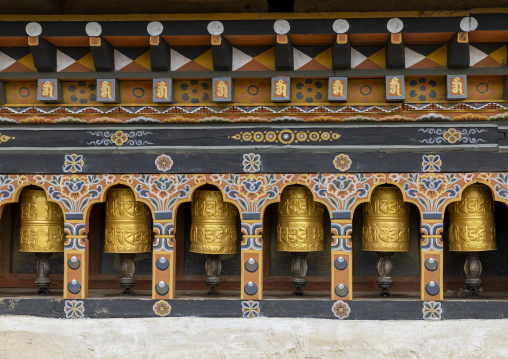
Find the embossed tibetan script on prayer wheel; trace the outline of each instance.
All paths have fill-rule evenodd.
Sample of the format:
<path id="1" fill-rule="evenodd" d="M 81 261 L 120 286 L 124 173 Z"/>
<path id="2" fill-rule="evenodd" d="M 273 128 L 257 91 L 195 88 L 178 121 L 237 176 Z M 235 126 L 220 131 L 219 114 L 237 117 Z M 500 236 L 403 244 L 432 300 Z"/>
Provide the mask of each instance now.
<path id="1" fill-rule="evenodd" d="M 379 295 L 385 297 L 392 296 L 386 288 L 391 288 L 394 281 L 391 276 L 393 268 L 393 264 L 391 258 L 394 252 L 409 251 L 409 204 L 404 202 L 402 195 L 399 189 L 395 187 L 385 186 L 381 186 L 376 188 L 373 192 L 369 203 L 364 204 L 364 215 L 362 233 L 362 249 L 368 251 L 376 251 L 380 258 L 377 264 L 378 277 L 376 281 L 382 290 Z"/>
<path id="2" fill-rule="evenodd" d="M 409 250 L 409 204 L 404 202 L 400 191 L 395 187 L 378 187 L 373 192 L 369 203 L 364 204 L 364 219 L 362 233 L 362 249 L 367 251 L 386 252 L 400 252 Z"/>
<path id="3" fill-rule="evenodd" d="M 49 259 L 53 252 L 63 252 L 64 248 L 64 220 L 62 211 L 59 206 L 55 203 L 47 201 L 45 190 L 32 190 L 26 189 L 22 191 L 20 198 L 21 215 L 20 232 L 20 251 L 25 252 L 34 252 L 38 259 L 36 267 L 37 275 L 35 282 L 38 288 L 38 294 L 49 294 L 49 287 L 51 283 L 51 279 L 49 275 L 51 268 Z"/>
<path id="4" fill-rule="evenodd" d="M 194 195 L 194 199 L 191 206 L 192 219 L 190 239 L 191 240 L 190 251 L 205 254 L 236 254 L 236 218 L 237 210 L 234 205 L 223 201 L 221 192 L 217 191 L 198 190 Z"/>
<path id="5" fill-rule="evenodd" d="M 490 189 L 484 185 L 471 185 L 464 190 L 461 201 L 450 204 L 449 213 L 449 231 L 448 238 L 450 251 L 472 252 L 496 250 L 494 211 L 494 205 Z"/>
<path id="6" fill-rule="evenodd" d="M 480 277 L 482 270 L 482 266 L 479 256 L 479 252 L 487 251 L 496 249 L 496 243 L 495 238 L 496 232 L 495 228 L 494 205 L 490 189 L 484 185 L 471 185 L 464 190 L 461 201 L 450 204 L 448 211 L 449 215 L 449 228 L 448 232 L 449 250 L 453 251 L 466 252 L 466 260 L 464 268 L 467 278 L 465 282 L 469 290 L 468 297 L 479 298 L 482 281 Z"/>
<path id="7" fill-rule="evenodd" d="M 324 250 L 323 239 L 324 233 L 323 224 L 324 205 L 314 202 L 312 194 L 309 189 L 302 187 L 288 187 L 283 191 L 278 208 L 277 245 L 277 250 L 281 251 L 292 252 L 293 258 L 291 268 L 293 276 L 292 281 L 293 286 L 298 287 L 292 294 L 299 296 L 304 294 L 301 288 L 305 286 L 307 281 L 306 274 L 308 268 L 306 258 L 308 252 Z"/>
<path id="8" fill-rule="evenodd" d="M 63 252 L 64 246 L 64 220 L 62 211 L 59 206 L 55 203 L 47 201 L 45 190 L 32 190 L 24 189 L 20 197 L 21 213 L 20 236 L 20 252 Z"/>
<path id="9" fill-rule="evenodd" d="M 207 276 L 204 282 L 211 288 L 208 295 L 216 295 L 220 294 L 214 288 L 220 284 L 221 260 L 219 255 L 224 254 L 236 254 L 236 241 L 237 237 L 236 228 L 236 220 L 237 210 L 234 205 L 223 201 L 222 195 L 220 191 L 198 190 L 194 195 L 191 210 L 192 220 L 190 238 L 190 251 L 198 253 L 207 254 L 207 258 L 205 264 L 205 269 Z"/>
<path id="10" fill-rule="evenodd" d="M 302 187 L 289 187 L 283 191 L 278 209 L 277 244 L 277 250 L 289 252 L 302 252 L 321 251 L 324 249 L 323 240 L 323 219 L 324 207 L 322 204 L 314 202 L 311 191 L 306 188 Z"/>
<path id="11" fill-rule="evenodd" d="M 119 253 L 121 260 L 121 276 L 120 283 L 124 290 L 123 294 L 135 294 L 131 289 L 135 283 L 135 265 L 134 260 L 136 253 L 151 252 L 151 246 L 152 231 L 151 220 L 151 214 L 147 206 L 141 202 L 137 202 L 132 190 L 127 188 L 111 188 L 107 194 L 106 203 L 105 230 L 105 238 L 104 251 L 107 253 Z"/>
<path id="12" fill-rule="evenodd" d="M 142 253 L 151 251 L 151 233 L 152 233 L 150 212 L 145 204 L 136 201 L 134 194 L 131 189 L 123 188 L 111 188 L 107 195 L 106 206 L 105 229 L 105 240 L 104 251 L 107 253 Z"/>

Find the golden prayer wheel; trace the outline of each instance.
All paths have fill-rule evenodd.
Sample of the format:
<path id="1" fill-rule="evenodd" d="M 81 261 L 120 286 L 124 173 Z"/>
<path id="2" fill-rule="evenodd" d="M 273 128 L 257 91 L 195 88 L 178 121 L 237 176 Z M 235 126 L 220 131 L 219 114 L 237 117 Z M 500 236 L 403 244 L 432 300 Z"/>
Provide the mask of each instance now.
<path id="1" fill-rule="evenodd" d="M 450 204 L 449 213 L 449 230 L 448 234 L 449 246 L 449 251 L 474 252 L 496 250 L 494 210 L 494 205 L 490 189 L 484 185 L 471 185 L 464 190 L 461 201 Z"/>
<path id="2" fill-rule="evenodd" d="M 289 187 L 284 190 L 281 196 L 281 200 L 278 207 L 277 246 L 277 250 L 289 252 L 302 252 L 321 251 L 324 249 L 323 240 L 324 233 L 323 228 L 323 219 L 324 207 L 321 203 L 314 202 L 312 194 L 306 187 Z"/>
<path id="3" fill-rule="evenodd" d="M 123 188 L 115 188 L 108 190 L 106 202 L 105 231 L 105 238 L 104 253 L 142 253 L 151 251 L 151 238 L 152 234 L 151 213 L 145 204 L 137 201 L 131 189 Z"/>
<path id="4" fill-rule="evenodd" d="M 26 189 L 22 191 L 20 198 L 21 213 L 20 236 L 20 252 L 35 252 L 39 253 L 52 252 L 63 252 L 64 248 L 64 220 L 62 211 L 59 206 L 55 203 L 47 201 L 45 190 L 30 190 Z"/>
<path id="5" fill-rule="evenodd" d="M 190 236 L 190 251 L 196 253 L 221 255 L 222 254 L 235 254 L 237 234 L 236 229 L 236 218 L 237 210 L 234 205 L 223 201 L 222 194 L 218 191 L 199 190 L 195 192 L 191 208 L 192 220 Z"/>
<path id="6" fill-rule="evenodd" d="M 367 251 L 386 252 L 400 252 L 409 250 L 409 204 L 404 202 L 402 195 L 399 189 L 395 187 L 377 187 L 373 192 L 369 203 L 364 204 L 364 214 L 362 234 L 362 249 Z"/>

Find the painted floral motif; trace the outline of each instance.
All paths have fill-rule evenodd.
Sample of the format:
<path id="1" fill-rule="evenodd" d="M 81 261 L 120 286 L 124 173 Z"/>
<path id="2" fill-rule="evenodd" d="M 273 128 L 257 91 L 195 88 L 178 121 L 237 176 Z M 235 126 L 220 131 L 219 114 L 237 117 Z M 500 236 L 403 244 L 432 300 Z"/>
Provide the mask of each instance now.
<path id="1" fill-rule="evenodd" d="M 326 176 L 322 174 L 319 174 L 311 179 L 314 184 L 312 188 L 313 190 L 319 197 L 327 199 L 335 210 L 340 211 L 346 211 L 351 208 L 358 198 L 366 198 L 372 185 L 367 182 L 375 180 L 375 174 L 368 177 L 361 173 L 359 174 L 331 174 Z"/>
<path id="2" fill-rule="evenodd" d="M 176 188 L 175 184 L 177 181 L 176 177 L 172 175 L 152 175 L 150 178 L 150 192 L 162 199 L 164 199 L 176 192 Z"/>
<path id="3" fill-rule="evenodd" d="M 315 81 L 311 79 L 305 79 L 304 81 L 300 81 L 296 82 L 296 99 L 304 101 L 307 103 L 313 103 L 314 101 L 318 102 L 324 98 L 322 91 L 323 85 L 322 81 L 319 80 Z"/>
<path id="4" fill-rule="evenodd" d="M 266 184 L 267 186 L 266 178 L 263 176 L 248 175 L 250 176 L 241 176 L 239 179 L 239 193 L 250 201 L 254 202 L 266 194 Z"/>
<path id="5" fill-rule="evenodd" d="M 12 184 L 13 180 L 11 179 L 9 175 L 0 175 L 0 199 L 6 199 L 10 198 L 12 194 L 15 190 L 15 186 Z"/>
<path id="6" fill-rule="evenodd" d="M 118 131 L 111 135 L 111 140 L 115 145 L 120 146 L 124 144 L 128 140 L 128 136 L 122 131 Z"/>
<path id="7" fill-rule="evenodd" d="M 170 304 L 163 300 L 159 300 L 158 303 L 157 301 L 153 307 L 153 309 L 155 314 L 162 317 L 165 316 L 169 315 L 172 309 Z"/>
<path id="8" fill-rule="evenodd" d="M 112 145 L 120 146 L 124 145 L 133 146 L 137 146 L 152 145 L 153 143 L 146 140 L 141 139 L 137 139 L 137 137 L 144 137 L 152 134 L 151 132 L 147 132 L 142 130 L 135 131 L 129 131 L 125 132 L 121 131 L 86 131 L 89 135 L 101 137 L 101 139 L 92 141 L 86 141 L 87 145 L 94 145 L 96 146 L 103 145 L 107 146 Z"/>
<path id="9" fill-rule="evenodd" d="M 437 198 L 445 192 L 448 184 L 448 182 L 445 175 L 419 175 L 417 185 L 418 192 L 422 193 L 426 197 L 433 200 Z"/>
<path id="10" fill-rule="evenodd" d="M 60 183 L 61 189 L 61 194 L 64 196 L 73 200 L 78 200 L 87 194 L 89 190 L 89 181 L 87 176 L 81 176 L 73 175 L 71 176 L 63 176 Z"/>
<path id="11" fill-rule="evenodd" d="M 67 319 L 76 319 L 83 318 L 85 309 L 84 307 L 84 303 L 83 301 L 71 300 L 66 300 L 65 302 L 64 311 Z"/>
<path id="12" fill-rule="evenodd" d="M 459 132 L 454 128 L 451 128 L 447 130 L 449 131 L 444 132 L 443 137 L 445 140 L 452 144 L 460 140 L 462 137 L 461 133 Z"/>
<path id="13" fill-rule="evenodd" d="M 473 137 L 471 136 L 481 134 L 488 131 L 484 129 L 472 128 L 458 129 L 452 128 L 447 129 L 433 128 L 421 128 L 417 131 L 432 135 L 431 137 L 419 140 L 420 143 L 431 144 L 439 144 L 446 143 L 453 144 L 457 143 L 468 144 L 473 144 L 482 143 L 487 141 L 481 138 Z"/>
<path id="14" fill-rule="evenodd" d="M 70 155 L 65 155 L 64 166 L 63 171 L 67 173 L 69 172 L 71 173 L 82 172 L 82 171 L 84 164 L 83 155 L 72 154 Z"/>
<path id="15" fill-rule="evenodd" d="M 426 78 L 420 78 L 417 80 L 411 80 L 409 83 L 410 90 L 409 95 L 410 99 L 416 101 L 425 101 L 434 99 L 437 97 L 436 88 L 437 82 L 434 80 L 429 80 L 428 83 Z"/>
<path id="16" fill-rule="evenodd" d="M 349 306 L 346 302 L 339 300 L 334 303 L 331 309 L 334 315 L 339 319 L 343 319 L 348 318 L 351 310 Z"/>
<path id="17" fill-rule="evenodd" d="M 260 313 L 260 305 L 258 301 L 243 301 L 241 302 L 242 308 L 243 318 L 255 318 L 259 317 Z"/>
<path id="18" fill-rule="evenodd" d="M 242 163 L 244 172 L 249 172 L 254 173 L 260 171 L 261 161 L 261 156 L 258 154 L 250 153 L 248 154 L 243 154 L 243 161 Z"/>
<path id="19" fill-rule="evenodd" d="M 238 81 L 235 79 L 234 87 L 235 91 L 235 100 L 241 103 L 268 103 L 271 101 L 270 94 L 270 81 L 265 79 L 238 79 Z"/>
<path id="20" fill-rule="evenodd" d="M 158 156 L 155 161 L 155 164 L 158 170 L 161 171 L 165 172 L 170 170 L 173 164 L 173 162 L 170 156 L 164 154 L 159 156 Z"/>
<path id="21" fill-rule="evenodd" d="M 422 311 L 424 320 L 441 320 L 443 310 L 440 302 L 430 301 L 424 301 Z"/>
<path id="22" fill-rule="evenodd" d="M 88 104 L 90 102 L 96 102 L 97 99 L 96 94 L 96 82 L 91 82 L 79 81 L 75 84 L 69 85 L 68 90 L 70 94 L 70 101 L 74 103 L 84 104 Z"/>
<path id="23" fill-rule="evenodd" d="M 441 168 L 442 162 L 440 158 L 440 155 L 423 155 L 422 158 L 422 171 L 425 172 L 440 172 Z"/>
<path id="24" fill-rule="evenodd" d="M 336 156 L 333 162 L 335 168 L 342 172 L 343 172 L 349 169 L 351 165 L 352 161 L 350 160 L 349 156 L 344 154 L 341 154 Z"/>

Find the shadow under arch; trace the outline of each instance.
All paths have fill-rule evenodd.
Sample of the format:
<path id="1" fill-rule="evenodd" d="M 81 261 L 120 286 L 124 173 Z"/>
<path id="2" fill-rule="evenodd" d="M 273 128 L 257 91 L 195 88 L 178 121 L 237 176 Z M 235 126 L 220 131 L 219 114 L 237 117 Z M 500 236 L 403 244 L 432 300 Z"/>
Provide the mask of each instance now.
<path id="1" fill-rule="evenodd" d="M 409 204 L 409 250 L 402 252 L 395 252 L 392 256 L 393 270 L 392 277 L 395 279 L 393 285 L 389 291 L 399 295 L 403 292 L 411 292 L 403 295 L 416 298 L 420 296 L 420 281 L 421 275 L 420 254 L 420 247 L 422 212 L 420 206 L 413 202 L 405 199 L 407 199 L 402 188 L 387 181 L 372 187 L 367 196 L 356 202 L 351 214 L 352 220 L 353 274 L 353 283 L 356 292 L 379 292 L 380 290 L 376 282 L 378 275 L 376 266 L 380 258 L 376 251 L 367 251 L 362 249 L 364 212 L 364 206 L 371 201 L 375 189 L 381 187 L 389 187 L 396 188 L 401 192 L 403 201 Z"/>

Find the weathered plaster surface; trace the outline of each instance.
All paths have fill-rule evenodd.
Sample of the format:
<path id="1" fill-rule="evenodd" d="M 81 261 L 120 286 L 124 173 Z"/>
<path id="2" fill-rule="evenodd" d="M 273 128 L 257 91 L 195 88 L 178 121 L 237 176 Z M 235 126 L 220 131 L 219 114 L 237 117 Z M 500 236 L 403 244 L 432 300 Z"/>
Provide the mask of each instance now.
<path id="1" fill-rule="evenodd" d="M 476 358 L 508 358 L 508 320 L 453 320 L 438 322 L 414 321 L 352 321 L 305 319 L 266 319 L 161 318 L 149 319 L 91 319 L 71 320 L 13 316 L 0 317 L 0 358 L 52 358 L 63 357 L 88 358 L 289 358 Z"/>

